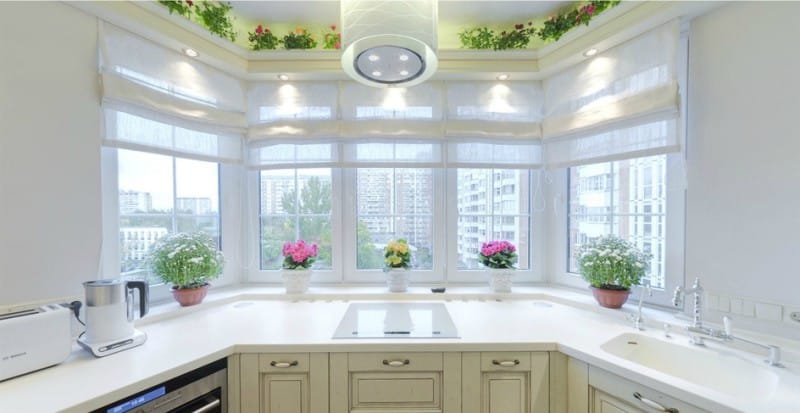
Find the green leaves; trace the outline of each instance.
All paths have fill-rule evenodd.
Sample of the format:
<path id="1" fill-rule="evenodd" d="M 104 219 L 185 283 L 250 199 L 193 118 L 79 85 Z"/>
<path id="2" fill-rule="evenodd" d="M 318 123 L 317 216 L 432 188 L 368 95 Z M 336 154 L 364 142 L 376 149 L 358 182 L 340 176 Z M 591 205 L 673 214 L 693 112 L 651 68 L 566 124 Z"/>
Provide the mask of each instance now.
<path id="1" fill-rule="evenodd" d="M 582 246 L 577 253 L 577 259 L 583 278 L 595 287 L 609 289 L 628 289 L 633 285 L 639 284 L 640 280 L 645 274 L 649 267 L 650 255 L 643 253 L 630 243 L 620 238 L 613 236 L 604 237 Z"/>
<path id="2" fill-rule="evenodd" d="M 596 0 L 568 12 L 555 15 L 546 20 L 541 28 L 535 28 L 530 21 L 526 26 L 522 24 L 516 24 L 513 30 L 506 30 L 498 34 L 486 27 L 478 27 L 465 29 L 458 34 L 463 48 L 472 49 L 491 49 L 495 50 L 518 49 L 525 49 L 530 42 L 531 37 L 536 36 L 545 41 L 556 41 L 569 31 L 580 25 L 588 25 L 591 19 L 603 11 L 620 3 L 620 0 L 600 1 Z"/>
<path id="3" fill-rule="evenodd" d="M 197 13 L 203 23 L 211 32 L 216 34 L 223 38 L 235 41 L 237 35 L 233 28 L 232 19 L 228 14 L 232 8 L 231 4 L 223 3 L 212 3 L 207 1 L 202 3 L 202 10 L 198 9 Z"/>
<path id="4" fill-rule="evenodd" d="M 179 233 L 168 235 L 159 240 L 148 258 L 148 265 L 154 273 L 160 277 L 164 282 L 172 284 L 180 288 L 194 288 L 204 285 L 210 280 L 218 277 L 222 272 L 224 265 L 224 256 L 217 248 L 216 244 L 210 235 L 200 232 L 194 233 Z"/>

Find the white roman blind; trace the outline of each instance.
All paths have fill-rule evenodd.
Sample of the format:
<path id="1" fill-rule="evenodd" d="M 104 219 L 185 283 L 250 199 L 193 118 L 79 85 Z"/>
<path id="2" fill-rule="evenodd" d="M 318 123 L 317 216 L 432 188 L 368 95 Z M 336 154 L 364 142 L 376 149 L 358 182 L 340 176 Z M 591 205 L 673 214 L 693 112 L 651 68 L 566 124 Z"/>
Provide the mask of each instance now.
<path id="1" fill-rule="evenodd" d="M 342 117 L 341 128 L 341 136 L 348 139 L 361 138 L 442 138 L 443 115 L 442 103 L 443 95 L 442 84 L 438 82 L 428 82 L 408 88 L 375 88 L 355 82 L 342 82 L 340 104 Z"/>
<path id="2" fill-rule="evenodd" d="M 537 167 L 542 164 L 542 153 L 540 144 L 544 97 L 541 82 L 536 81 L 524 82 L 500 82 L 452 81 L 447 83 L 447 119 L 445 132 L 447 139 L 447 167 L 483 167 L 528 168 Z"/>
<path id="3" fill-rule="evenodd" d="M 105 134 L 104 141 L 106 145 L 223 162 L 241 162 L 243 134 L 247 126 L 243 85 L 240 80 L 214 68 L 107 23 L 100 24 L 100 70 L 103 87 L 102 105 L 105 113 Z"/>
<path id="4" fill-rule="evenodd" d="M 264 82 L 250 85 L 247 95 L 248 107 L 248 121 L 249 125 L 248 140 L 252 141 L 265 139 L 276 140 L 318 139 L 335 138 L 339 137 L 338 114 L 338 101 L 339 91 L 338 82 L 294 82 L 290 83 Z"/>
<path id="5" fill-rule="evenodd" d="M 544 89 L 546 99 L 543 129 L 546 162 L 549 167 L 560 167 L 663 153 L 679 149 L 676 127 L 679 99 L 676 67 L 679 36 L 678 21 L 672 21 L 576 65 L 545 80 Z"/>

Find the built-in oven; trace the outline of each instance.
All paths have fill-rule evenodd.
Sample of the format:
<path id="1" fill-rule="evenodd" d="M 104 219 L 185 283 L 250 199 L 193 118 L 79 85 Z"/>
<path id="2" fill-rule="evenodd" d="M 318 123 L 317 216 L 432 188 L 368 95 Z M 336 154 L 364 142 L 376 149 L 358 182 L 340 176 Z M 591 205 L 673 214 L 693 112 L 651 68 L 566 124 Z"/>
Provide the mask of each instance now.
<path id="1" fill-rule="evenodd" d="M 93 411 L 92 413 L 227 413 L 227 359 L 222 359 L 142 391 Z"/>

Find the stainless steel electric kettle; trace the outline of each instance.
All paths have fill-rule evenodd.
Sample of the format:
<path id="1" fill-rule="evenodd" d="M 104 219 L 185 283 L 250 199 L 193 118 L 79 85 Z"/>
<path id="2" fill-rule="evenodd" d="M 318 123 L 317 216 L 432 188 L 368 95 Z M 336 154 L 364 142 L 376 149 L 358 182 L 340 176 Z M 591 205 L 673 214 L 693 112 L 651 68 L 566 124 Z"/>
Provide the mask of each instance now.
<path id="1" fill-rule="evenodd" d="M 145 281 L 125 281 L 117 279 L 105 279 L 84 282 L 85 294 L 85 306 L 86 330 L 78 339 L 79 344 L 96 356 L 101 357 L 140 345 L 146 341 L 146 334 L 134 328 L 135 308 L 134 290 L 138 290 L 139 308 L 139 317 L 146 315 L 148 311 L 149 287 Z"/>

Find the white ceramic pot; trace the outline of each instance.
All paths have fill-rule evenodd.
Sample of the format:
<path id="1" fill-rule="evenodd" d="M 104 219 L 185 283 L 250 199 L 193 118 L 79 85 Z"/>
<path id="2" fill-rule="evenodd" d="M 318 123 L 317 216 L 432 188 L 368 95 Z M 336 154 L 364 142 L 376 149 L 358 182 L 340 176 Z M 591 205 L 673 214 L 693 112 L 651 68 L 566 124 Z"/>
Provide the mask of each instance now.
<path id="1" fill-rule="evenodd" d="M 387 284 L 390 292 L 405 292 L 408 290 L 409 280 L 409 275 L 406 269 L 399 268 L 390 270 L 387 274 Z"/>
<path id="2" fill-rule="evenodd" d="M 490 269 L 490 276 L 489 283 L 492 291 L 498 293 L 511 293 L 513 278 L 515 274 L 515 269 L 511 268 L 498 269 Z"/>
<path id="3" fill-rule="evenodd" d="M 287 294 L 298 294 L 306 292 L 308 290 L 311 274 L 311 270 L 290 270 L 284 269 L 282 272 L 283 281 Z"/>

